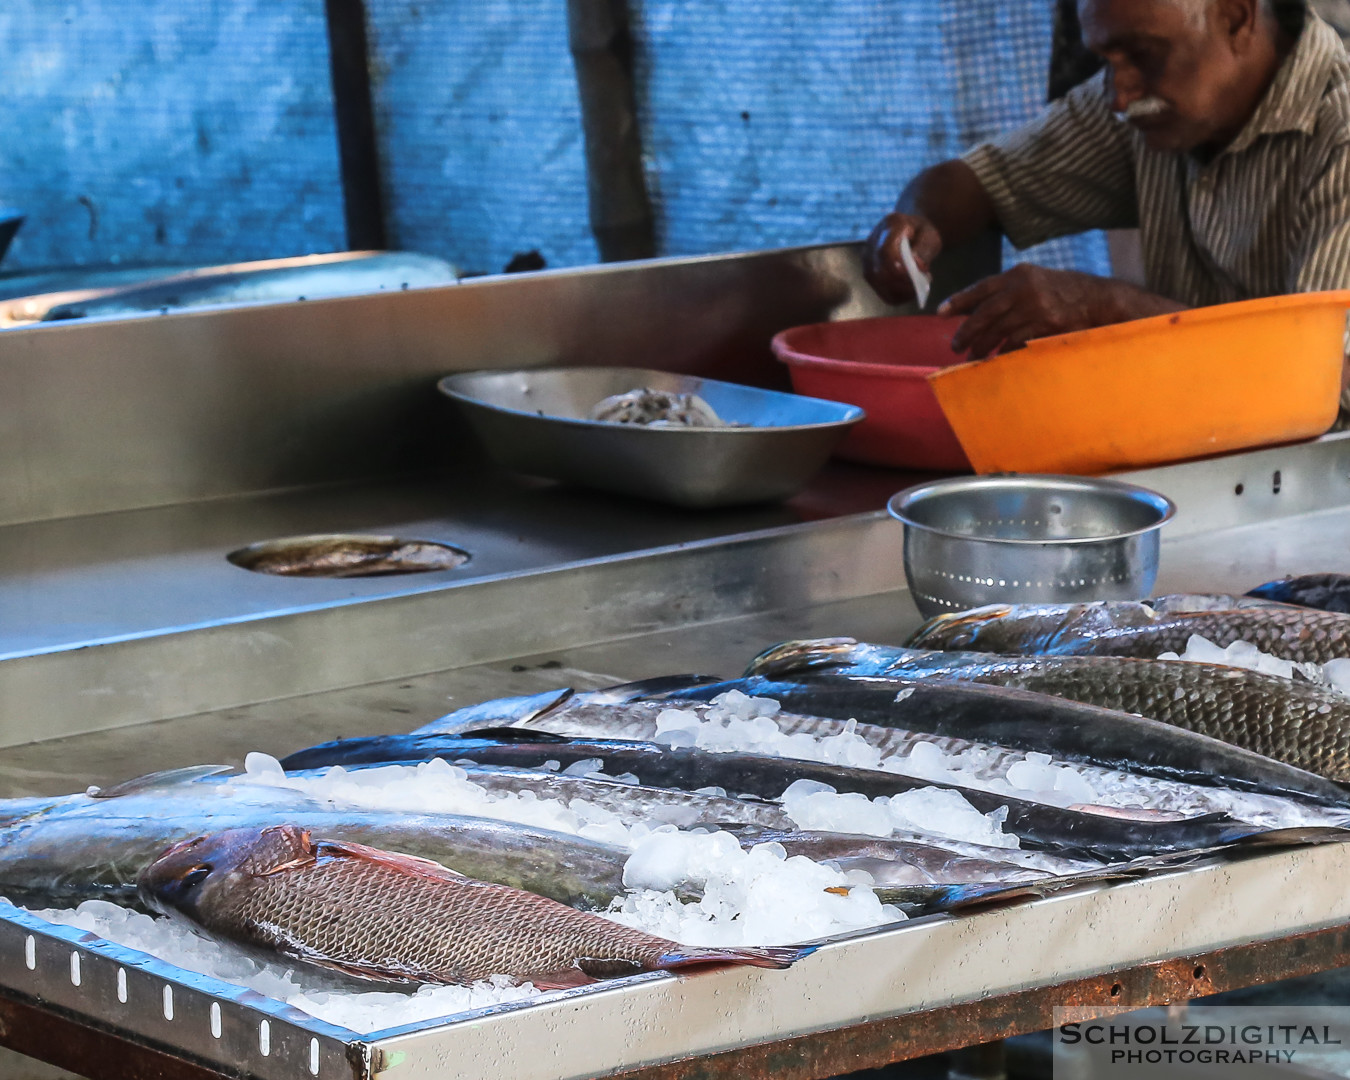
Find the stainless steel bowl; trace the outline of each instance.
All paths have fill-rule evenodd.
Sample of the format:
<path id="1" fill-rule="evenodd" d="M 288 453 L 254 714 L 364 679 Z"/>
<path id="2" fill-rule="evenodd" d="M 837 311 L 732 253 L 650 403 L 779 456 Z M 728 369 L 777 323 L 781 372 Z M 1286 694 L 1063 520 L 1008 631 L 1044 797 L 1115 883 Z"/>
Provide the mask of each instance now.
<path id="1" fill-rule="evenodd" d="M 1150 595 L 1158 570 L 1159 528 L 1175 514 L 1174 503 L 1154 491 L 1118 481 L 1068 476 L 1009 475 L 959 478 L 924 484 L 898 493 L 887 503 L 890 514 L 905 524 L 904 559 L 906 577 L 919 611 L 926 617 L 996 603 L 1077 602 L 1107 599 L 1140 599 Z"/>
<path id="2" fill-rule="evenodd" d="M 782 499 L 797 491 L 820 469 L 847 429 L 864 417 L 858 407 L 713 380 L 643 369 L 592 367 L 473 372 L 445 377 L 438 388 L 457 403 L 492 457 L 507 469 L 687 507 L 711 507 Z M 723 419 L 745 426 L 713 428 L 650 427 L 590 420 L 589 413 L 602 399 L 640 387 L 701 395 Z"/>

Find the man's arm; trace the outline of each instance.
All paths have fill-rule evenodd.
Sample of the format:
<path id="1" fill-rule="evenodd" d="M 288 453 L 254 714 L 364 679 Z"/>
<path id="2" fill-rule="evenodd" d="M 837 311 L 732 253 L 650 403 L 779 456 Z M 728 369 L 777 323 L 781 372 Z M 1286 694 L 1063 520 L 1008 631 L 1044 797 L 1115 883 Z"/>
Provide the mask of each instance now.
<path id="1" fill-rule="evenodd" d="M 1123 227 L 1137 223 L 1131 135 L 1111 113 L 1101 76 L 1080 86 L 1028 124 L 995 141 L 977 146 L 957 161 L 943 163 L 920 174 L 903 192 L 895 210 L 875 228 L 866 247 L 865 270 L 881 297 L 895 303 L 912 298 L 912 290 L 899 258 L 900 239 L 907 234 L 919 260 L 927 269 L 945 245 L 962 243 L 991 227 L 999 227 L 1020 249 L 1054 237 L 1096 228 Z"/>
<path id="2" fill-rule="evenodd" d="M 1350 289 L 1350 143 L 1332 148 L 1325 166 L 1310 182 L 1301 201 L 1302 221 L 1291 264 L 1288 288 L 1291 293 L 1300 292 Z"/>
<path id="3" fill-rule="evenodd" d="M 875 227 L 864 249 L 864 268 L 868 279 L 880 297 L 894 304 L 913 298 L 912 285 L 901 259 L 901 240 L 908 236 L 918 265 L 927 272 L 944 246 L 959 246 L 998 224 L 995 206 L 972 169 L 958 158 L 921 171 L 903 190 L 893 211 Z"/>
<path id="4" fill-rule="evenodd" d="M 1187 306 L 1123 281 L 1078 272 L 1053 270 L 1023 263 L 1002 274 L 992 276 L 951 297 L 938 308 L 939 315 L 967 315 L 952 340 L 952 350 L 961 354 L 968 350 L 974 360 L 1016 348 L 1033 339 L 1184 310 Z"/>

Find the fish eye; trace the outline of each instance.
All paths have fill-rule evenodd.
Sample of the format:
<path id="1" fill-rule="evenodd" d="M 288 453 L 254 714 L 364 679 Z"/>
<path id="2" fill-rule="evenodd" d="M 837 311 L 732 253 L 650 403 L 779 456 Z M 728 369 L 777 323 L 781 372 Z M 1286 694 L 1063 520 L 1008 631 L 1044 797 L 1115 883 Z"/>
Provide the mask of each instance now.
<path id="1" fill-rule="evenodd" d="M 182 885 L 187 888 L 191 888 L 201 884 L 208 878 L 212 871 L 212 867 L 208 864 L 200 864 L 187 872 L 181 880 Z"/>

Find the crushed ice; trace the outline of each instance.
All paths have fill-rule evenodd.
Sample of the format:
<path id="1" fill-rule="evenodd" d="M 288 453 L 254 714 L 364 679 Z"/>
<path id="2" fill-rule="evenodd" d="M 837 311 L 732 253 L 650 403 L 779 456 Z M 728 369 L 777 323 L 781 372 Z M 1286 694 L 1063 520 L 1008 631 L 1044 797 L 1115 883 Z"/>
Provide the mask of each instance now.
<path id="1" fill-rule="evenodd" d="M 1164 660 L 1179 660 L 1226 665 L 1291 679 L 1297 676 L 1350 697 L 1350 657 L 1335 658 L 1323 664 L 1290 661 L 1262 651 L 1253 643 L 1242 640 L 1235 641 L 1224 649 L 1203 636 L 1197 634 L 1189 636 L 1186 648 L 1182 653 L 1164 652 L 1157 658 Z"/>
<path id="2" fill-rule="evenodd" d="M 718 752 L 753 752 L 891 772 L 911 777 L 968 787 L 1062 807 L 1160 810 L 1190 816 L 1221 812 L 1263 827 L 1276 828 L 1343 823 L 1345 813 L 1269 796 L 1177 782 L 1059 760 L 1039 751 L 1020 751 L 948 737 L 902 731 L 849 721 L 805 720 L 816 731 L 783 731 L 805 719 L 782 713 L 779 703 L 733 690 L 716 697 L 710 707 L 667 709 L 658 714 L 651 737 L 660 742 Z M 986 845 L 1016 847 L 1018 841 L 998 830 L 981 833 L 975 818 L 981 816 L 962 799 L 968 813 L 941 812 L 925 817 L 917 831 Z M 836 814 L 824 819 L 818 812 L 800 819 L 788 808 L 799 827 L 840 829 L 884 835 L 905 831 L 897 820 L 890 831 L 874 831 L 890 810 L 863 810 L 863 795 L 834 795 L 852 806 L 851 816 L 840 802 Z M 933 802 L 935 788 L 891 797 L 890 801 Z"/>

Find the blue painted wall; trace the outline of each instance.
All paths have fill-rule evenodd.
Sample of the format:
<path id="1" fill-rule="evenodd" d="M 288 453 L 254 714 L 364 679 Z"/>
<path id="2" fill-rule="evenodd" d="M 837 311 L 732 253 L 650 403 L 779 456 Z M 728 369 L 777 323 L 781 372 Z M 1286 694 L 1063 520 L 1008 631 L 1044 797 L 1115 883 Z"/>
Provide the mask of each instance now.
<path id="1" fill-rule="evenodd" d="M 19 206 L 29 214 L 3 266 L 10 268 L 124 262 L 213 262 L 338 249 L 345 246 L 322 0 L 5 0 L 0 6 L 0 204 Z"/>
<path id="2" fill-rule="evenodd" d="M 4 268 L 138 261 L 212 262 L 342 248 L 344 236 L 321 0 L 4 0 L 0 25 L 0 202 L 22 206 L 31 215 Z M 845 239 L 865 234 L 911 173 L 1034 114 L 1044 94 L 1051 0 L 630 0 L 639 52 L 642 123 L 663 253 L 692 254 Z M 368 0 L 373 82 L 392 245 L 444 256 L 471 271 L 499 271 L 515 253 L 537 248 L 552 266 L 586 264 L 598 258 L 587 224 L 583 148 L 563 0 Z M 1035 254 L 1042 262 L 1105 269 L 1101 237 L 1086 237 Z"/>

